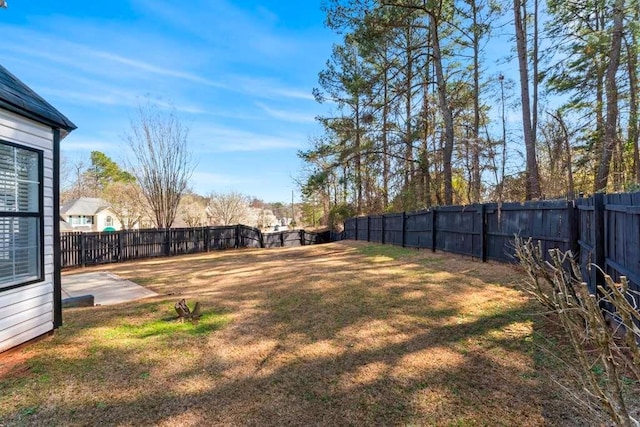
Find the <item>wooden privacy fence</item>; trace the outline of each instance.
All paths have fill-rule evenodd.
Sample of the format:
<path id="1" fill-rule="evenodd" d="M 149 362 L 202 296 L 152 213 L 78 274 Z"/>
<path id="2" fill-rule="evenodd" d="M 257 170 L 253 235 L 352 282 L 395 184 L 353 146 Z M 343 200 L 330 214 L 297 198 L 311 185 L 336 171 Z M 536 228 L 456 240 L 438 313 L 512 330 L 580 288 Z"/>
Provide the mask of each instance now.
<path id="1" fill-rule="evenodd" d="M 622 194 L 597 194 L 591 197 L 574 200 L 556 200 L 497 204 L 493 203 L 464 206 L 449 206 L 420 211 L 351 218 L 345 221 L 345 227 L 342 238 L 451 252 L 474 257 L 484 261 L 515 262 L 513 244 L 514 236 L 529 237 L 540 242 L 545 253 L 553 247 L 578 254 L 584 278 L 593 292 L 597 283 L 602 283 L 601 273 L 590 265 L 596 264 L 617 281 L 622 276 L 628 277 L 631 290 L 640 291 L 640 193 Z"/>
<path id="2" fill-rule="evenodd" d="M 94 265 L 154 257 L 169 256 L 202 252 L 232 248 L 253 247 L 257 248 L 288 247 L 324 243 L 330 240 L 329 233 L 312 233 L 301 230 L 286 231 L 274 233 L 262 233 L 259 229 L 241 225 L 233 226 L 163 229 L 126 230 L 114 232 L 99 232 L 83 233 L 77 232 L 61 233 L 61 267 L 68 267 Z"/>

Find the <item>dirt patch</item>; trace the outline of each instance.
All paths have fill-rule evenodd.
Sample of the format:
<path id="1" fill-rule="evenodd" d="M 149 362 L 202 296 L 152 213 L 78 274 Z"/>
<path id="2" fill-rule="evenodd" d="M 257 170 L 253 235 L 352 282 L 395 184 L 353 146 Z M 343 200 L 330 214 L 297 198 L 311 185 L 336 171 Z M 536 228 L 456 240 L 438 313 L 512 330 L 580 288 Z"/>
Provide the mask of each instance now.
<path id="1" fill-rule="evenodd" d="M 53 338 L 29 347 L 28 370 L 19 378 L 0 379 L 0 424 L 53 425 L 119 424 L 204 425 L 579 425 L 587 423 L 564 397 L 562 389 L 548 377 L 563 378 L 563 370 L 535 344 L 542 326 L 546 335 L 555 334 L 533 302 L 513 286 L 522 276 L 510 266 L 481 262 L 445 254 L 352 242 L 286 249 L 228 251 L 150 260 L 99 267 L 91 271 L 110 271 L 161 294 L 149 300 L 110 307 L 83 308 L 64 311 L 64 325 Z M 204 315 L 200 325 L 174 325 L 173 304 L 180 298 L 202 303 Z"/>

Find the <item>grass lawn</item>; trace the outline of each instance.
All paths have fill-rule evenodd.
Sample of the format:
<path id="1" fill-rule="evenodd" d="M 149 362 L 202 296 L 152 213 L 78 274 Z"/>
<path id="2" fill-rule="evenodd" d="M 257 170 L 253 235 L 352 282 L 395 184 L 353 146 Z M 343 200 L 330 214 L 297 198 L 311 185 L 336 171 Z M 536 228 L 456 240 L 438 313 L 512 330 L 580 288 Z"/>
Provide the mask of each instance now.
<path id="1" fill-rule="evenodd" d="M 480 262 L 458 256 L 356 242 L 347 242 L 288 249 L 251 249 L 139 261 L 90 269 L 112 272 L 159 292 L 159 297 L 118 305 L 64 310 L 64 326 L 53 336 L 0 356 L 0 425 L 333 425 L 532 425 L 588 425 L 562 390 L 566 369 L 537 344 L 557 341 L 555 329 L 537 313 L 541 308 L 512 286 L 525 277 L 511 266 Z M 198 325 L 176 322 L 173 304 L 184 297 L 191 306 L 200 300 L 204 315 Z"/>

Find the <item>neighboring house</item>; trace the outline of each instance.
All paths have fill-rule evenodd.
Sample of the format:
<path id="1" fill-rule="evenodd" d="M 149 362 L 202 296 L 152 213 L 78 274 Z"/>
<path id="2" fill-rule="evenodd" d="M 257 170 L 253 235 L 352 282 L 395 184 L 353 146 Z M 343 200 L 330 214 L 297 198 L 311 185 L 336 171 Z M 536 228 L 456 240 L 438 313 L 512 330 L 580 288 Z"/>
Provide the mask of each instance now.
<path id="1" fill-rule="evenodd" d="M 81 198 L 71 200 L 63 204 L 60 209 L 60 213 L 62 217 L 73 229 L 73 231 L 83 231 L 87 232 L 94 231 L 104 231 L 106 227 L 111 227 L 116 230 L 122 229 L 122 225 L 112 210 L 109 203 L 102 199 L 96 198 L 81 197 Z"/>
<path id="2" fill-rule="evenodd" d="M 72 226 L 66 222 L 66 221 L 61 215 L 59 219 L 60 223 L 60 232 L 72 232 L 74 231 Z"/>
<path id="3" fill-rule="evenodd" d="M 59 218 L 59 176 L 60 140 L 77 127 L 42 98 L 0 65 L 0 352 L 52 331 L 62 325 L 60 267 Z"/>

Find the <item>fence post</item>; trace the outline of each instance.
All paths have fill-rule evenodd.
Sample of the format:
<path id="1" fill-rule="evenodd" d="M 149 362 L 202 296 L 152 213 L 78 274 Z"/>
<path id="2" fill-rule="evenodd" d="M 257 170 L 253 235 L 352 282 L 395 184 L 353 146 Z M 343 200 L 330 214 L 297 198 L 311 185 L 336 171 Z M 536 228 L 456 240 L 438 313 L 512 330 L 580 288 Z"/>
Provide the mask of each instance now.
<path id="1" fill-rule="evenodd" d="M 383 213 L 381 216 L 381 243 L 384 244 L 385 244 L 385 216 Z"/>
<path id="2" fill-rule="evenodd" d="M 569 227 L 568 240 L 568 249 L 573 253 L 574 257 L 577 256 L 579 249 L 579 226 L 577 208 L 575 204 L 575 200 L 567 200 L 567 218 Z"/>
<path id="3" fill-rule="evenodd" d="M 604 284 L 604 279 L 603 272 L 606 268 L 605 261 L 606 261 L 605 246 L 605 225 L 604 216 L 605 212 L 604 203 L 604 194 L 600 193 L 593 194 L 594 206 L 594 220 L 592 229 L 594 234 L 593 238 L 594 246 L 594 254 L 593 261 L 599 268 L 590 267 L 590 279 L 592 288 L 595 292 L 598 284 Z"/>
<path id="4" fill-rule="evenodd" d="M 369 242 L 371 241 L 370 236 L 371 220 L 370 216 L 367 216 L 367 241 Z"/>
<path id="5" fill-rule="evenodd" d="M 240 226 L 239 224 L 235 226 L 235 248 L 239 248 L 240 246 Z"/>
<path id="6" fill-rule="evenodd" d="M 209 233 L 210 227 L 206 226 L 208 227 L 204 227 L 204 238 L 205 242 L 204 243 L 204 248 L 205 252 L 209 252 L 210 250 L 210 231 Z"/>
<path id="7" fill-rule="evenodd" d="M 304 246 L 306 242 L 305 241 L 305 237 L 304 239 L 305 233 L 303 229 L 299 230 L 300 245 L 303 246 Z"/>
<path id="8" fill-rule="evenodd" d="M 401 232 L 401 246 L 404 247 L 405 247 L 406 239 L 405 233 L 406 223 L 406 212 L 402 212 Z"/>
<path id="9" fill-rule="evenodd" d="M 486 246 L 487 248 L 486 241 L 487 241 L 486 236 L 485 210 L 485 205 L 483 204 L 478 205 L 478 210 L 480 221 L 480 258 L 482 262 L 486 262 Z"/>
<path id="10" fill-rule="evenodd" d="M 165 252 L 167 256 L 171 256 L 172 248 L 171 249 L 172 243 L 171 229 L 169 228 L 170 229 L 165 229 L 166 241 L 166 247 Z"/>
<path id="11" fill-rule="evenodd" d="M 354 218 L 355 226 L 355 233 L 354 240 L 358 240 L 358 217 L 356 217 Z"/>
<path id="12" fill-rule="evenodd" d="M 118 262 L 123 262 L 124 260 L 124 254 L 123 256 L 124 249 L 124 245 L 123 238 L 124 230 L 119 230 L 118 233 Z"/>
<path id="13" fill-rule="evenodd" d="M 432 223 L 432 246 L 431 248 L 432 252 L 436 252 L 436 216 L 437 208 L 432 208 L 432 219 L 431 217 Z"/>
<path id="14" fill-rule="evenodd" d="M 80 261 L 82 268 L 86 267 L 86 246 L 85 233 L 82 233 L 79 235 L 80 239 Z"/>

